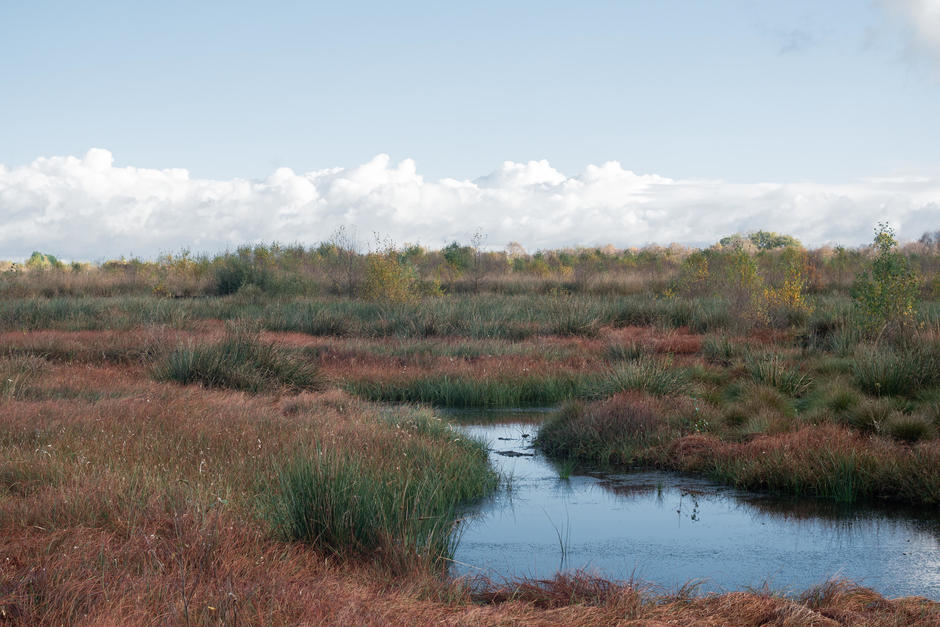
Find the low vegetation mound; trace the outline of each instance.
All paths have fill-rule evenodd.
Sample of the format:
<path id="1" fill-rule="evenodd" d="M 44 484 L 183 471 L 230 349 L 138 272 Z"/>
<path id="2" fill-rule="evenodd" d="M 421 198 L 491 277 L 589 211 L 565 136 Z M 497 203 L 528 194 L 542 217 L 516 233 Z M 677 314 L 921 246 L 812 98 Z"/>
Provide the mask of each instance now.
<path id="1" fill-rule="evenodd" d="M 289 456 L 266 491 L 265 511 L 281 538 L 310 543 L 335 556 L 379 558 L 387 567 L 407 571 L 416 556 L 430 565 L 447 568 L 455 547 L 457 510 L 460 505 L 483 496 L 495 487 L 497 478 L 488 465 L 485 447 L 477 441 L 455 436 L 449 426 L 427 410 L 406 409 L 385 412 L 385 422 L 399 434 L 396 447 L 382 441 L 362 442 L 372 454 L 366 459 L 357 451 L 337 449 L 322 441 L 313 447 L 300 449 Z"/>
<path id="2" fill-rule="evenodd" d="M 315 364 L 302 359 L 272 342 L 262 342 L 257 331 L 238 326 L 230 326 L 224 339 L 213 343 L 187 344 L 179 346 L 153 368 L 153 373 L 158 380 L 173 381 L 183 384 L 200 383 L 207 387 L 228 388 L 254 393 L 276 389 L 287 389 L 296 391 L 322 389 L 324 381 Z"/>

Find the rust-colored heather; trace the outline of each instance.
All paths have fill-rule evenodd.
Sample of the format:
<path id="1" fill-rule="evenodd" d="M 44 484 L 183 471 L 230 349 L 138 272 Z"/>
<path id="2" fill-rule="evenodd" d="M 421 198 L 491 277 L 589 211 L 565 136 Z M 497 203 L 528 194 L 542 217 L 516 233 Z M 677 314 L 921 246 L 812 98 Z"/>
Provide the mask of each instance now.
<path id="1" fill-rule="evenodd" d="M 670 353 L 680 355 L 688 355 L 695 354 L 701 351 L 704 337 L 700 334 L 692 333 L 686 326 L 668 330 L 647 326 L 627 326 L 619 328 L 605 328 L 602 332 L 607 341 L 619 344 L 635 344 L 642 348 L 645 353 Z"/>
<path id="2" fill-rule="evenodd" d="M 199 321 L 192 330 L 183 330 L 160 326 L 131 330 L 97 330 L 65 331 L 57 330 L 9 331 L 0 333 L 0 346 L 5 354 L 34 354 L 43 356 L 51 361 L 102 364 L 139 364 L 181 342 L 221 335 L 222 327 L 209 321 Z"/>
<path id="3" fill-rule="evenodd" d="M 412 571 L 393 575 L 381 562 L 348 560 L 321 554 L 308 545 L 277 541 L 257 511 L 258 484 L 270 478 L 276 461 L 299 446 L 316 442 L 331 449 L 353 453 L 369 463 L 393 468 L 400 452 L 424 436 L 382 424 L 374 407 L 337 390 L 286 396 L 257 395 L 154 382 L 134 361 L 92 359 L 93 352 L 113 339 L 120 350 L 136 346 L 133 335 L 80 338 L 77 352 L 89 358 L 49 363 L 21 397 L 0 399 L 0 621 L 15 625 L 56 624 L 120 625 L 131 624 L 447 624 L 606 625 L 610 624 L 733 625 L 781 624 L 932 625 L 940 623 L 940 604 L 914 598 L 891 600 L 850 584 L 829 584 L 795 599 L 751 592 L 696 597 L 657 594 L 640 586 L 614 583 L 585 576 L 560 576 L 547 582 L 520 582 L 482 590 L 465 581 L 449 581 L 417 564 Z M 678 441 L 678 458 L 708 464 L 718 453 L 757 458 L 761 439 L 734 446 L 701 436 Z M 935 463 L 936 447 L 906 447 L 879 440 L 879 455 L 925 455 L 919 463 Z M 804 434 L 788 443 L 791 448 L 808 446 L 817 438 L 842 438 L 843 446 L 862 446 L 840 431 Z"/>
<path id="4" fill-rule="evenodd" d="M 660 464 L 687 472 L 705 473 L 745 488 L 769 490 L 788 494 L 820 496 L 846 501 L 873 498 L 924 504 L 940 504 L 940 441 L 935 440 L 910 446 L 879 437 L 868 437 L 843 427 L 823 424 L 805 427 L 793 432 L 758 436 L 747 442 L 728 442 L 711 435 L 691 435 L 680 438 L 650 457 Z"/>

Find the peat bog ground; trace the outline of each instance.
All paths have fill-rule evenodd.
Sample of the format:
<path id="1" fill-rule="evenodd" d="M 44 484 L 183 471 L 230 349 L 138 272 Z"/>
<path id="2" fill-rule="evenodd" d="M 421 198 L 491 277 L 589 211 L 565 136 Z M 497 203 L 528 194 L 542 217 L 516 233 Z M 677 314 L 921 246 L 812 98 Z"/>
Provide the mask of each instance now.
<path id="1" fill-rule="evenodd" d="M 552 407 L 533 444 L 567 474 L 578 465 L 680 472 L 733 488 L 816 502 L 914 508 L 935 516 L 940 506 L 940 314 L 935 253 L 890 250 L 824 254 L 814 250 L 633 255 L 547 255 L 497 260 L 493 254 L 469 255 L 461 264 L 410 251 L 343 257 L 343 251 L 250 250 L 216 259 L 178 259 L 90 268 L 35 268 L 3 272 L 0 291 L 0 620 L 23 624 L 269 623 L 412 624 L 417 622 L 606 624 L 642 620 L 671 624 L 937 624 L 937 599 L 891 598 L 849 581 L 824 581 L 802 592 L 762 589 L 707 594 L 690 585 L 664 591 L 636 581 L 615 582 L 582 572 L 504 581 L 450 577 L 457 519 L 507 481 L 492 469 L 484 444 L 453 429 L 442 408 Z M 908 311 L 904 294 L 866 299 L 866 285 L 878 287 L 878 254 L 898 254 L 918 276 Z"/>

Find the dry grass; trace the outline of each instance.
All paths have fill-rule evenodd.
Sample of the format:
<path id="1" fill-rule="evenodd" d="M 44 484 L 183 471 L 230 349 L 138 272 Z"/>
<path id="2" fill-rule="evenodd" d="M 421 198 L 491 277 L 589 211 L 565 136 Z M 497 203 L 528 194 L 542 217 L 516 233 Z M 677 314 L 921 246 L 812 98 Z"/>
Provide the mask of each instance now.
<path id="1" fill-rule="evenodd" d="M 337 390 L 281 396 L 158 383 L 149 378 L 146 362 L 154 349 L 193 339 L 195 331 L 132 331 L 3 333 L 0 340 L 17 357 L 44 354 L 42 366 L 11 396 L 0 398 L 0 621 L 15 624 L 573 624 L 756 625 L 760 624 L 929 625 L 940 624 L 940 605 L 921 599 L 890 600 L 848 583 L 830 583 L 794 599 L 756 591 L 704 596 L 659 593 L 638 584 L 609 582 L 582 574 L 501 584 L 448 580 L 418 560 L 407 569 L 362 557 L 352 559 L 308 544 L 278 540 L 261 511 L 260 492 L 274 483 L 279 463 L 305 445 L 353 455 L 376 468 L 393 469 L 401 451 L 441 447 L 438 441 L 384 420 L 379 409 Z M 668 453 L 685 469 L 713 469 L 737 461 L 753 471 L 755 485 L 773 464 L 796 477 L 816 471 L 824 450 L 889 461 L 901 471 L 940 465 L 936 441 L 909 446 L 826 425 L 737 443 L 702 434 L 679 439 Z M 495 354 L 461 356 L 457 339 L 441 339 L 418 357 L 406 353 L 394 374 L 406 380 L 414 371 L 430 372 L 449 367 L 466 377 L 509 375 L 522 364 L 542 374 L 565 363 L 574 373 L 592 372 L 611 340 L 604 331 L 599 338 L 541 338 L 525 345 L 488 344 Z M 394 340 L 318 339 L 341 358 L 316 361 L 334 377 L 388 375 L 388 365 L 403 358 Z M 654 412 L 668 407 L 673 399 L 633 395 L 605 401 L 602 424 L 611 425 L 638 406 L 637 431 L 656 429 Z M 265 334 L 264 338 L 301 354 L 314 341 L 305 336 Z M 682 332 L 650 347 L 652 353 L 667 345 L 679 353 L 701 340 Z M 201 330 L 206 338 L 221 338 L 221 324 L 211 323 Z"/>
<path id="2" fill-rule="evenodd" d="M 905 502 L 933 506 L 940 502 L 940 441 L 936 440 L 909 446 L 881 438 L 871 438 L 845 428 L 832 425 L 819 425 L 774 435 L 760 435 L 746 442 L 728 442 L 711 435 L 690 435 L 678 439 L 654 455 L 662 465 L 687 472 L 703 473 L 743 488 L 762 490 L 798 496 L 824 497 L 843 502 L 873 499 Z"/>

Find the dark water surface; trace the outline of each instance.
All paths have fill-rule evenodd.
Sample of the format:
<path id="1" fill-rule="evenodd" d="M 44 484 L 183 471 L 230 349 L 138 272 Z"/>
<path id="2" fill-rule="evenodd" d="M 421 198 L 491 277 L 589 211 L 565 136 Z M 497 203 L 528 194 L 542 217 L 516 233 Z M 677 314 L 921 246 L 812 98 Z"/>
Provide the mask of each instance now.
<path id="1" fill-rule="evenodd" d="M 788 501 L 735 490 L 707 481 L 665 472 L 606 473 L 576 468 L 567 480 L 559 477 L 565 470 L 530 447 L 542 416 L 505 413 L 482 417 L 487 424 L 463 424 L 458 429 L 488 442 L 492 462 L 501 473 L 511 477 L 509 489 L 502 489 L 470 511 L 455 556 L 456 575 L 484 573 L 498 580 L 507 577 L 551 577 L 556 571 L 583 569 L 618 581 L 633 578 L 670 590 L 693 580 L 704 580 L 702 591 L 735 590 L 767 584 L 775 591 L 801 591 L 834 576 L 848 578 L 888 596 L 922 595 L 940 601 L 940 511 L 893 508 L 841 507 L 818 501 Z"/>

